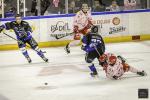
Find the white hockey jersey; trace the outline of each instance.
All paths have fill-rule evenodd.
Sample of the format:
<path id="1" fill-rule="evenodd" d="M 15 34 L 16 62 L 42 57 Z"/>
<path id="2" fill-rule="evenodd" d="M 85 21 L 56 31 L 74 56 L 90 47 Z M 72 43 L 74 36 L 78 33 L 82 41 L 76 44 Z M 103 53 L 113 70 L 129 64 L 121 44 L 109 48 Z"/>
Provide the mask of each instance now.
<path id="1" fill-rule="evenodd" d="M 89 22 L 93 21 L 92 20 L 91 13 L 90 9 L 86 14 L 82 12 L 84 11 L 80 10 L 79 12 L 78 11 L 75 17 L 74 16 L 74 21 L 73 25 L 76 26 L 78 26 L 78 29 L 81 30 L 85 28 L 87 25 L 88 27 Z"/>
<path id="2" fill-rule="evenodd" d="M 110 63 L 109 60 L 107 60 L 107 64 L 108 64 L 106 68 L 105 69 L 106 76 L 109 78 L 113 78 L 113 76 L 121 77 L 125 72 L 124 73 L 123 65 L 121 60 L 116 57 L 117 58 L 116 61 L 116 62 L 113 66 L 108 63 Z M 110 56 L 116 56 L 114 54 L 108 53 L 109 54 L 105 54 L 107 55 L 107 59 L 109 59 Z"/>
<path id="3" fill-rule="evenodd" d="M 108 65 L 106 70 L 105 73 L 106 71 L 106 76 L 109 78 L 113 78 L 113 76 L 121 77 L 124 73 L 122 62 L 120 59 L 117 59 L 116 63 L 112 66 L 110 65 Z"/>

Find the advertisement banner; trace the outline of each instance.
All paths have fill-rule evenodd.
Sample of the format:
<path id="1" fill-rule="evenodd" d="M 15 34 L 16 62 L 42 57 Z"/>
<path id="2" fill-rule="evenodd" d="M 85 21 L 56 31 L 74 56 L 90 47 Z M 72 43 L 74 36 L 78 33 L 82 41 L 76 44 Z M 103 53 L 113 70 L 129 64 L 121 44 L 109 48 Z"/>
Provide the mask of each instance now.
<path id="1" fill-rule="evenodd" d="M 48 29 L 47 27 L 48 30 L 48 33 L 50 37 L 49 39 L 52 40 L 65 40 L 72 39 L 73 25 L 73 18 L 71 17 L 67 18 L 59 18 L 47 19 L 47 23 L 48 21 L 47 25 Z"/>
<path id="2" fill-rule="evenodd" d="M 54 18 L 38 19 L 25 20 L 29 23 L 33 31 L 32 35 L 38 43 L 39 42 L 55 41 L 68 40 L 72 40 L 73 38 L 73 17 L 58 17 Z M 120 36 L 124 35 L 128 35 L 129 33 L 129 14 L 111 14 L 107 15 L 96 15 L 92 16 L 94 25 L 97 25 L 99 28 L 99 34 L 100 34 L 104 37 Z M 3 35 L 4 34 L 0 34 L 0 44 L 13 44 L 17 42 L 8 37 Z M 16 37 L 13 31 L 14 30 L 8 30 L 5 32 L 11 35 L 11 36 Z M 4 21 L 0 24 L 6 23 L 6 21 Z"/>
<path id="3" fill-rule="evenodd" d="M 94 19 L 93 23 L 99 27 L 99 32 L 102 36 L 107 37 L 115 36 L 128 35 L 129 33 L 129 26 L 128 15 L 126 14 L 120 15 L 122 14 L 117 14 L 113 15 L 99 15 L 93 16 L 93 21 Z"/>

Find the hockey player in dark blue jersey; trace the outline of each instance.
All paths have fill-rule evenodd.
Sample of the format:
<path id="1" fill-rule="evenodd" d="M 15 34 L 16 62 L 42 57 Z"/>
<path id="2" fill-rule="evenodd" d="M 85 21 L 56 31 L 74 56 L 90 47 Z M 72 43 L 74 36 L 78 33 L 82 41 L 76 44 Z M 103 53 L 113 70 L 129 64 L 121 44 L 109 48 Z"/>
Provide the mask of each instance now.
<path id="1" fill-rule="evenodd" d="M 22 20 L 20 13 L 19 15 L 18 13 L 15 17 L 16 21 L 8 22 L 0 26 L 0 34 L 3 29 L 10 30 L 8 29 L 13 29 L 16 35 L 16 37 L 18 41 L 18 46 L 27 60 L 29 61 L 27 62 L 31 63 L 32 60 L 31 59 L 29 56 L 29 55 L 25 47 L 26 47 L 26 43 L 28 43 L 31 47 L 31 48 L 35 50 L 40 57 L 46 62 L 48 62 L 48 60 L 44 55 L 43 53 L 38 46 L 38 45 L 34 38 L 31 36 L 32 30 L 29 24 L 28 23 L 28 22 Z"/>
<path id="2" fill-rule="evenodd" d="M 82 47 L 82 51 L 83 49 L 86 53 L 85 61 L 87 62 L 89 66 L 88 65 L 89 69 L 90 67 L 91 73 L 90 72 L 91 76 L 94 76 L 98 74 L 93 62 L 95 58 L 99 59 L 100 55 L 102 55 L 105 51 L 105 45 L 102 37 L 100 37 L 102 36 L 98 34 L 98 28 L 97 26 L 93 26 L 91 29 L 91 32 L 90 32 L 86 35 L 83 37 L 82 42 L 83 42 Z M 101 64 L 103 63 L 99 62 L 100 65 L 103 65 Z"/>

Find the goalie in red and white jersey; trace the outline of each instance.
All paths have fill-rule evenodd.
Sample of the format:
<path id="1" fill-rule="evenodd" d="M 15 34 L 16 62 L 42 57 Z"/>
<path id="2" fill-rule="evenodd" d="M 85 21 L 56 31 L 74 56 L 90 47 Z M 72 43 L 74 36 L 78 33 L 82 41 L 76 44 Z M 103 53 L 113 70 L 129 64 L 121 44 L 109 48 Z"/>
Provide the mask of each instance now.
<path id="1" fill-rule="evenodd" d="M 92 22 L 91 12 L 88 6 L 88 4 L 84 3 L 82 4 L 82 8 L 81 10 L 77 12 L 76 16 L 74 18 L 73 28 L 75 29 L 73 29 L 74 35 L 74 41 L 71 42 L 66 45 L 65 49 L 67 53 L 70 53 L 70 48 L 71 46 L 75 46 L 79 44 L 80 43 L 81 35 L 83 35 L 87 34 L 90 30 L 91 26 L 93 25 Z"/>
<path id="2" fill-rule="evenodd" d="M 111 53 L 106 53 L 108 54 L 102 54 L 104 55 L 100 56 L 99 60 L 104 64 L 102 65 L 104 70 L 106 74 L 106 78 L 107 77 L 111 79 L 119 79 L 124 73 L 129 71 L 137 74 L 143 76 L 144 76 L 147 74 L 143 71 L 141 71 L 133 67 L 126 63 L 125 59 L 123 57 L 119 56 L 117 56 Z"/>

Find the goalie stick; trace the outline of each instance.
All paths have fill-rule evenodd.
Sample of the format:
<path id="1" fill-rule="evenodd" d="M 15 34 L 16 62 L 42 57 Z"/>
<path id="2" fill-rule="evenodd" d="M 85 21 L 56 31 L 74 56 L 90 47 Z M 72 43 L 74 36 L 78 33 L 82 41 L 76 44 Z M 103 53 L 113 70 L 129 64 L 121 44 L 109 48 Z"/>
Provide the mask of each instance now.
<path id="1" fill-rule="evenodd" d="M 20 41 L 13 37 L 9 35 L 4 32 L 2 33 L 7 36 L 16 41 L 22 43 L 22 41 Z M 30 47 L 31 46 L 25 45 L 28 47 L 35 51 L 35 50 Z M 46 51 L 42 51 L 42 53 L 46 53 Z"/>

